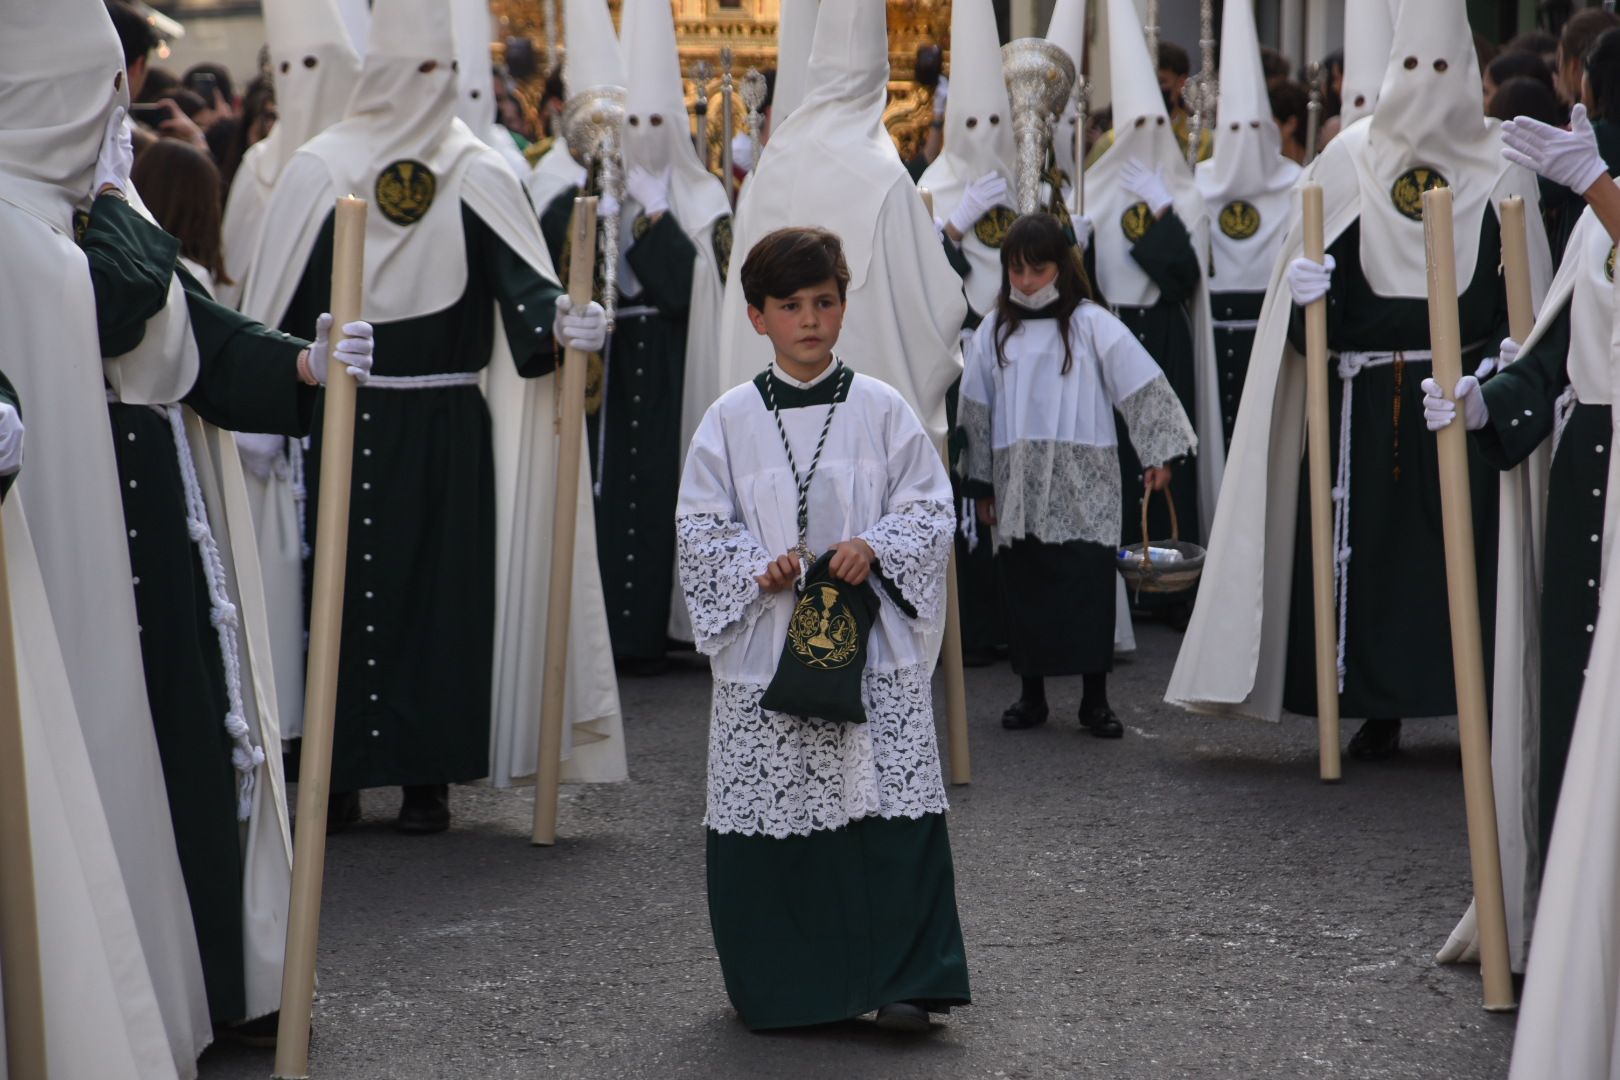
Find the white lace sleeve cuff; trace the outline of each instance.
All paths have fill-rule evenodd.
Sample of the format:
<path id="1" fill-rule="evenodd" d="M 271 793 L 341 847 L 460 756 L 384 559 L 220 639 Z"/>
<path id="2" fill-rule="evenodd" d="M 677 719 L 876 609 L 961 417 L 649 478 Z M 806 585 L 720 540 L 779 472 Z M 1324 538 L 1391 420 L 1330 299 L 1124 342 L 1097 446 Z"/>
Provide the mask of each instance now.
<path id="1" fill-rule="evenodd" d="M 756 579 L 771 558 L 742 524 L 720 514 L 689 514 L 677 518 L 677 550 L 680 581 L 691 621 L 696 648 L 705 655 L 717 655 L 754 625 L 766 606 Z"/>
<path id="2" fill-rule="evenodd" d="M 951 505 L 946 501 L 918 500 L 898 507 L 860 536 L 876 553 L 879 568 L 890 583 L 913 608 L 919 622 L 931 626 L 942 616 L 950 549 L 955 529 L 955 518 Z"/>
<path id="3" fill-rule="evenodd" d="M 1161 466 L 1175 458 L 1191 453 L 1197 449 L 1197 438 L 1179 399 L 1164 377 L 1160 375 L 1126 398 L 1118 407 L 1126 422 L 1131 443 L 1142 463 L 1150 467 Z"/>
<path id="4" fill-rule="evenodd" d="M 986 484 L 993 483 L 993 460 L 991 415 L 988 406 L 965 395 L 959 396 L 958 411 L 958 425 L 964 434 L 966 446 L 963 456 L 962 473 L 966 479 Z"/>

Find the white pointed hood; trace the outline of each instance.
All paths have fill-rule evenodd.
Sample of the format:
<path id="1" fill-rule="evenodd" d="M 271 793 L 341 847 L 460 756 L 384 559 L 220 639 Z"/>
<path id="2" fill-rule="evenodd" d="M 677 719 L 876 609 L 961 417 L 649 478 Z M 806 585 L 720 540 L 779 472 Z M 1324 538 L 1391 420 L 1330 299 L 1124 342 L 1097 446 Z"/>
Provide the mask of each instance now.
<path id="1" fill-rule="evenodd" d="M 564 61 L 564 80 L 566 93 L 571 97 L 591 87 L 608 86 L 625 87 L 628 83 L 619 44 L 605 0 L 564 0 L 566 51 Z"/>
<path id="2" fill-rule="evenodd" d="M 457 65 L 459 80 L 457 115 L 476 133 L 481 135 L 496 122 L 497 110 L 492 88 L 491 19 L 488 0 L 451 0 Z"/>
<path id="3" fill-rule="evenodd" d="M 42 219 L 60 231 L 70 230 L 73 210 L 91 197 L 95 168 L 108 117 L 117 106 L 128 107 L 129 97 L 119 41 L 101 0 L 0 0 L 0 56 L 0 198 Z"/>
<path id="4" fill-rule="evenodd" d="M 1340 119 L 1341 129 L 1372 113 L 1378 101 L 1394 38 L 1395 8 L 1399 0 L 1353 0 L 1345 5 L 1344 73 L 1342 82 Z"/>
<path id="5" fill-rule="evenodd" d="M 370 35 L 371 13 L 370 0 L 337 0 L 338 8 L 351 44 L 357 53 L 365 47 Z"/>
<path id="6" fill-rule="evenodd" d="M 1111 89 L 1115 141 L 1087 174 L 1088 198 L 1087 212 L 1093 221 L 1099 287 L 1113 305 L 1150 306 L 1158 300 L 1159 290 L 1130 254 L 1135 240 L 1126 231 L 1138 224 L 1139 201 L 1119 180 L 1124 167 L 1133 160 L 1160 171 L 1174 202 L 1174 211 L 1190 233 L 1196 235 L 1206 220 L 1205 205 L 1172 131 L 1157 78 L 1156 65 L 1149 56 L 1142 27 L 1132 0 L 1107 0 Z"/>
<path id="7" fill-rule="evenodd" d="M 623 138 L 626 169 L 638 166 L 655 173 L 671 169 L 669 197 L 672 211 L 688 235 L 694 235 L 731 210 L 722 182 L 704 168 L 697 155 L 688 126 L 672 10 L 667 0 L 625 0 L 622 21 L 624 31 L 621 44 L 630 76 L 627 91 L 626 121 Z"/>
<path id="8" fill-rule="evenodd" d="M 1218 119 L 1213 157 L 1196 166 L 1197 183 L 1212 219 L 1213 291 L 1264 291 L 1268 284 L 1274 255 L 1291 225 L 1291 191 L 1301 171 L 1298 165 L 1280 153 L 1280 134 L 1271 113 L 1252 10 L 1248 3 L 1227 3 L 1222 23 Z"/>
<path id="9" fill-rule="evenodd" d="M 1007 209 L 1015 204 L 1016 163 L 1010 103 L 1003 72 L 993 9 L 989 0 L 956 0 L 952 12 L 951 84 L 945 110 L 943 150 L 917 182 L 933 195 L 935 216 L 947 220 L 959 204 L 968 186 L 987 173 L 999 173 L 1008 184 Z M 989 314 L 1000 291 L 999 238 L 992 247 L 973 230 L 963 237 L 962 249 L 972 268 L 964 283 L 970 304 L 979 315 Z"/>
<path id="10" fill-rule="evenodd" d="M 1479 250 L 1480 228 L 1493 191 L 1507 167 L 1501 156 L 1497 125 L 1484 117 L 1481 78 L 1463 0 L 1426 0 L 1402 5 L 1388 67 L 1362 152 L 1356 156 L 1361 196 L 1361 260 L 1369 284 L 1379 296 L 1426 297 L 1427 275 L 1421 208 L 1422 189 L 1443 183 L 1453 189 L 1458 281 L 1472 281 Z"/>
<path id="11" fill-rule="evenodd" d="M 773 133 L 803 101 L 809 84 L 810 52 L 814 38 L 820 0 L 781 0 L 778 33 L 777 72 L 772 103 L 771 129 Z"/>
<path id="12" fill-rule="evenodd" d="M 797 110 L 779 127 L 764 150 L 750 187 L 757 215 L 780 224 L 816 224 L 836 232 L 843 241 L 854 289 L 863 284 L 875 245 L 874 229 L 884 199 L 897 176 L 907 174 L 883 123 L 889 73 L 885 7 L 870 0 L 821 0 L 809 65 L 818 80 Z"/>
<path id="13" fill-rule="evenodd" d="M 353 45 L 335 0 L 265 0 L 263 8 L 278 118 L 253 164 L 260 180 L 267 185 L 273 184 L 281 169 L 300 146 L 342 118 L 361 75 L 360 52 Z"/>
<path id="14" fill-rule="evenodd" d="M 1078 76 L 1085 78 L 1085 26 L 1087 14 L 1087 0 L 1058 0 L 1053 12 L 1046 37 L 1048 41 L 1061 47 L 1068 53 Z M 1071 98 L 1053 129 L 1053 155 L 1056 167 L 1065 173 L 1073 183 L 1078 176 L 1081 167 L 1078 158 L 1078 111 L 1075 99 Z"/>

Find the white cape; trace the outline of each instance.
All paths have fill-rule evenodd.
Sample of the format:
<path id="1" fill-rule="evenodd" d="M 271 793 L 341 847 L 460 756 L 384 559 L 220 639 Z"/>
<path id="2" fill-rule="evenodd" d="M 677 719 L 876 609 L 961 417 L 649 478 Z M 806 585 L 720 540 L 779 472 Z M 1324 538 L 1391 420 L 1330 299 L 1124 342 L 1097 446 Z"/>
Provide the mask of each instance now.
<path id="1" fill-rule="evenodd" d="M 4 506 L 6 558 L 13 606 L 29 815 L 45 1010 L 47 1055 L 54 1076 L 110 1080 L 173 1080 L 178 1074 L 103 805 L 76 714 L 66 668 L 20 499 L 14 491 Z M 7 1078 L 5 1056 L 0 1054 L 0 1080 Z"/>
<path id="2" fill-rule="evenodd" d="M 1287 333 L 1294 300 L 1284 277 L 1288 263 L 1302 254 L 1301 230 L 1296 224 L 1281 248 L 1260 320 L 1213 529 L 1209 534 L 1208 555 L 1194 612 L 1164 699 L 1195 713 L 1279 720 L 1282 704 L 1300 465 L 1304 448 L 1305 365 L 1289 344 Z M 1301 178 L 1324 186 L 1325 238 L 1329 246 L 1360 214 L 1360 190 L 1352 160 L 1367 136 L 1367 124 L 1357 124 L 1337 137 Z M 1534 175 L 1518 167 L 1504 165 L 1490 198 L 1492 210 L 1509 195 L 1520 195 L 1532 209 L 1539 205 Z M 1536 212 L 1529 216 L 1533 296 L 1544 297 L 1551 270 L 1547 241 Z"/>
<path id="3" fill-rule="evenodd" d="M 94 298 L 84 254 L 66 234 L 0 198 L 0 249 L 28 256 L 0 261 L 0 289 L 10 347 L 5 373 L 15 385 L 30 427 L 28 475 L 14 496 L 27 513 L 78 716 L 164 1022 L 173 1061 L 181 1075 L 195 1076 L 195 1060 L 213 1037 L 195 935 L 174 842 L 164 782 L 145 689 L 127 544 L 106 401 Z"/>

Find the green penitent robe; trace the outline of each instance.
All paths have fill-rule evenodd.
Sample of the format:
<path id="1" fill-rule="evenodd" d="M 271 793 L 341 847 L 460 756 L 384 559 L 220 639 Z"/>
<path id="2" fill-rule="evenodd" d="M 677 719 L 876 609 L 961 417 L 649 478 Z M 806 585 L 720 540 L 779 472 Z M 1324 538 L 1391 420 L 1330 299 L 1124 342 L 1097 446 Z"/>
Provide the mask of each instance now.
<path id="1" fill-rule="evenodd" d="M 599 561 L 613 652 L 620 659 L 655 659 L 664 656 L 673 590 L 675 502 L 686 448 L 681 443 L 682 402 L 686 367 L 687 319 L 697 262 L 694 245 L 671 210 L 654 222 L 639 217 L 623 259 L 640 285 L 639 292 L 627 295 L 622 271 L 618 315 L 610 341 L 600 393 L 594 393 L 588 427 L 596 492 L 596 526 Z M 576 191 L 570 190 L 556 197 L 542 215 L 542 228 L 556 266 L 567 266 L 563 256 Z M 598 278 L 603 263 L 598 253 Z"/>
<path id="2" fill-rule="evenodd" d="M 1424 424 L 1421 382 L 1432 373 L 1426 358 L 1364 368 L 1354 379 L 1350 439 L 1351 452 L 1344 683 L 1340 712 L 1347 718 L 1447 717 L 1457 711 L 1444 560 L 1436 441 Z M 1429 349 L 1429 309 L 1426 298 L 1383 298 L 1373 293 L 1361 269 L 1359 223 L 1349 226 L 1328 249 L 1336 264 L 1328 299 L 1328 342 L 1334 370 L 1329 382 L 1330 443 L 1338 469 L 1343 388 L 1335 360 L 1339 353 Z M 1284 707 L 1302 715 L 1316 715 L 1308 469 L 1301 461 Z M 1500 232 L 1495 213 L 1484 214 L 1474 275 L 1458 299 L 1464 370 L 1471 373 L 1486 355 L 1494 356 L 1506 329 L 1506 299 L 1495 253 L 1500 250 Z M 1469 453 L 1476 563 L 1486 664 L 1491 663 L 1495 606 L 1498 475 L 1474 447 Z M 1304 309 L 1295 307 L 1290 335 L 1296 349 L 1304 353 Z"/>
<path id="3" fill-rule="evenodd" d="M 361 388 L 358 400 L 332 790 L 470 781 L 488 775 L 495 608 L 495 483 L 490 414 L 477 384 L 434 389 Z M 475 372 L 489 364 L 495 339 L 495 305 L 520 375 L 533 378 L 552 372 L 555 360 L 551 328 L 559 288 L 539 275 L 475 214 L 462 206 L 468 280 L 460 301 L 443 311 L 375 326 L 375 376 L 407 376 Z M 332 222 L 327 217 L 282 322 L 288 331 L 311 326 L 328 307 L 332 269 Z M 316 537 L 321 439 L 318 405 L 311 452 L 306 462 L 309 543 Z"/>
<path id="4" fill-rule="evenodd" d="M 166 416 L 149 406 L 109 404 L 132 570 L 144 672 L 180 860 L 201 953 L 211 1017 L 221 1023 L 242 1020 L 246 1012 L 242 928 L 242 864 L 231 741 L 223 725 L 229 707 L 222 659 L 202 563 L 188 531 L 186 504 L 174 433 Z M 116 197 L 98 198 L 80 241 L 90 264 L 103 355 L 118 356 L 141 344 L 148 320 L 165 306 L 172 275 L 181 274 L 201 371 L 184 402 L 206 421 L 225 428 L 299 435 L 307 429 L 315 394 L 296 380 L 296 357 L 306 343 L 270 330 L 212 301 L 188 273 L 175 267 L 179 243 Z"/>
<path id="5" fill-rule="evenodd" d="M 1223 438 L 1228 449 L 1234 433 L 1256 331 L 1252 324 L 1258 320 L 1265 298 L 1265 292 L 1233 292 L 1211 294 L 1217 381 L 1219 391 Z"/>
<path id="6" fill-rule="evenodd" d="M 1598 617 L 1607 481 L 1613 431 L 1609 404 L 1575 404 L 1555 445 L 1547 495 L 1545 547 L 1541 601 L 1539 768 L 1539 852 L 1545 857 Z M 1570 318 L 1567 305 L 1539 341 L 1482 387 L 1491 421 L 1473 437 L 1486 461 L 1504 471 L 1518 465 L 1555 432 L 1558 400 L 1569 385 Z"/>

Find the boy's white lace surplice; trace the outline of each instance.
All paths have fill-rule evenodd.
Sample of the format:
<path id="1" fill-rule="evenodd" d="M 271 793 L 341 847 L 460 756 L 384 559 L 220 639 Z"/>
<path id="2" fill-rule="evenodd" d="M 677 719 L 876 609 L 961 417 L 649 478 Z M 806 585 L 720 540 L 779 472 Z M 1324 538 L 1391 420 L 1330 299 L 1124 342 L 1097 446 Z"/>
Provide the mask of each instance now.
<path id="1" fill-rule="evenodd" d="M 945 577 L 954 525 L 950 488 L 938 454 L 909 405 L 887 384 L 856 374 L 835 416 L 809 495 L 809 543 L 818 552 L 857 536 L 872 546 L 884 574 L 918 613 L 911 619 L 879 589 L 881 605 L 869 639 L 863 696 L 869 722 L 849 725 L 760 710 L 758 702 L 776 671 L 795 599 L 793 592 L 762 593 L 754 577 L 797 543 L 797 492 L 775 422 L 754 382 L 733 389 L 713 404 L 692 440 L 677 510 L 678 566 L 698 648 L 710 657 L 715 682 L 711 723 L 706 825 L 719 832 L 783 837 L 839 828 L 863 817 L 918 817 L 947 809 L 935 736 L 930 681 L 945 605 Z M 829 406 L 784 407 L 781 418 L 796 457 L 808 461 Z"/>

